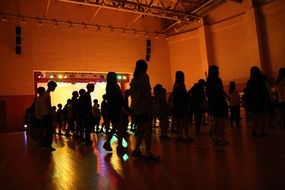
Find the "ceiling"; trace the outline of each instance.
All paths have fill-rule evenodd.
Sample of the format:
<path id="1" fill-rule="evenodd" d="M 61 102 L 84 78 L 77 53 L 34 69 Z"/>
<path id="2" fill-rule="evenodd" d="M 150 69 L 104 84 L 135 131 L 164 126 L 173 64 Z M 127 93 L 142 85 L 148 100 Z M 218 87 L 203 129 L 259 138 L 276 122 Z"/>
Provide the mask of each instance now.
<path id="1" fill-rule="evenodd" d="M 49 23 L 56 25 L 54 26 L 77 27 L 88 28 L 95 27 L 99 30 L 102 28 L 106 28 L 112 30 L 116 30 L 140 32 L 163 34 L 168 34 L 177 31 L 181 27 L 185 25 L 198 22 L 214 8 L 226 2 L 226 0 L 9 0 L 9 1 L 0 1 L 0 16 L 2 17 L 1 21 L 8 21 L 10 17 L 18 17 L 18 22 L 22 23 L 29 22 L 30 19 L 39 22 L 40 24 Z"/>

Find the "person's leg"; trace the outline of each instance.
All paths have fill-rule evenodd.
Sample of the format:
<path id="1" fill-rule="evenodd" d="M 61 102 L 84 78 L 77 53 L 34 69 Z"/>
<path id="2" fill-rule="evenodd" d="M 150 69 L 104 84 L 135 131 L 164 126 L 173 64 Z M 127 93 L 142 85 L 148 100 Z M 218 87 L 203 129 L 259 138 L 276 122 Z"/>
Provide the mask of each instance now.
<path id="1" fill-rule="evenodd" d="M 164 118 L 160 118 L 160 124 L 161 132 L 161 136 L 162 138 L 167 137 L 168 123 L 168 118 L 166 117 Z"/>
<path id="2" fill-rule="evenodd" d="M 194 113 L 195 125 L 195 132 L 196 134 L 200 134 L 200 132 L 202 121 L 202 112 L 196 112 Z"/>
<path id="3" fill-rule="evenodd" d="M 177 129 L 177 135 L 176 139 L 179 140 L 183 139 L 183 126 L 182 119 L 180 116 L 179 118 L 175 118 L 176 125 Z"/>
<path id="4" fill-rule="evenodd" d="M 47 118 L 48 123 L 46 131 L 46 138 L 47 146 L 48 148 L 52 148 L 53 134 L 53 130 L 52 119 L 49 115 Z"/>
<path id="5" fill-rule="evenodd" d="M 251 135 L 253 136 L 257 136 L 257 132 L 256 134 L 257 131 L 256 131 L 259 124 L 259 114 L 255 113 L 253 113 L 253 117 L 252 126 Z"/>
<path id="6" fill-rule="evenodd" d="M 151 153 L 152 137 L 152 122 L 151 120 L 147 120 L 143 122 L 142 123 L 142 128 L 144 128 L 145 132 L 145 147 L 146 155 L 149 155 Z"/>

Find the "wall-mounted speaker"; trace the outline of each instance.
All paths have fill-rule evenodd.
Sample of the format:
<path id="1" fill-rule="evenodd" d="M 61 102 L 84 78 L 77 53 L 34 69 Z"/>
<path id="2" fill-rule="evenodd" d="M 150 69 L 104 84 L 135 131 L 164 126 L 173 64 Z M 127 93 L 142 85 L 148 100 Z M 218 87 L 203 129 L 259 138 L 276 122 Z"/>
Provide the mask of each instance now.
<path id="1" fill-rule="evenodd" d="M 21 46 L 16 46 L 16 54 L 19 55 L 21 54 Z"/>
<path id="2" fill-rule="evenodd" d="M 21 27 L 20 26 L 16 26 L 16 54 L 19 55 L 20 55 L 22 51 L 21 50 L 21 46 L 22 42 L 21 37 Z"/>
<path id="3" fill-rule="evenodd" d="M 21 35 L 21 27 L 20 26 L 16 26 L 16 35 Z"/>
<path id="4" fill-rule="evenodd" d="M 146 41 L 146 61 L 150 61 L 151 53 L 151 41 L 152 40 L 148 39 Z"/>

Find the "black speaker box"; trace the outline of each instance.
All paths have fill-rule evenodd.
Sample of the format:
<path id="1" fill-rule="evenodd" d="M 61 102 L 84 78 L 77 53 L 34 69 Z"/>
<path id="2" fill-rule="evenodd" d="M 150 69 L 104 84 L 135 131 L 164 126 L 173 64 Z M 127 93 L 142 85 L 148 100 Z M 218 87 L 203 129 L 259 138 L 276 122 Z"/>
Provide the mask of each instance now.
<path id="1" fill-rule="evenodd" d="M 16 26 L 16 35 L 21 35 L 21 27 L 20 26 Z"/>
<path id="2" fill-rule="evenodd" d="M 21 45 L 21 36 L 16 36 L 16 45 Z"/>
<path id="3" fill-rule="evenodd" d="M 21 50 L 21 46 L 18 46 L 17 44 L 16 49 L 16 54 L 19 55 L 20 55 L 22 51 Z"/>
<path id="4" fill-rule="evenodd" d="M 150 54 L 147 54 L 146 57 L 146 61 L 150 61 Z"/>
<path id="5" fill-rule="evenodd" d="M 146 44 L 147 47 L 150 47 L 151 45 L 151 40 L 149 39 L 147 39 Z"/>

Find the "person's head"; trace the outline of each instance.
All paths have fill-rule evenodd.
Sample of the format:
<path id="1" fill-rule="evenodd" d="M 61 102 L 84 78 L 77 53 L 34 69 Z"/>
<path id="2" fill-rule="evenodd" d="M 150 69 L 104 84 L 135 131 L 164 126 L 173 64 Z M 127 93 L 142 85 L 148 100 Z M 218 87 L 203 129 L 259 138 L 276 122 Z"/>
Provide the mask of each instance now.
<path id="1" fill-rule="evenodd" d="M 234 81 L 231 81 L 229 84 L 229 93 L 231 93 L 236 89 L 236 85 Z"/>
<path id="2" fill-rule="evenodd" d="M 87 91 L 88 93 L 89 91 L 89 93 L 94 91 L 95 87 L 94 83 L 89 83 L 86 85 Z"/>
<path id="3" fill-rule="evenodd" d="M 98 104 L 98 99 L 94 99 L 93 102 L 94 104 Z"/>
<path id="4" fill-rule="evenodd" d="M 52 106 L 52 111 L 56 111 L 56 106 Z"/>
<path id="5" fill-rule="evenodd" d="M 252 68 L 251 66 L 250 73 L 250 78 L 258 78 L 262 76 L 262 72 L 261 71 L 257 66 L 253 66 Z"/>
<path id="6" fill-rule="evenodd" d="M 102 100 L 106 100 L 107 96 L 106 94 L 103 94 L 102 98 L 104 99 Z"/>
<path id="7" fill-rule="evenodd" d="M 124 94 L 126 97 L 130 96 L 130 89 L 126 89 L 124 92 Z"/>
<path id="8" fill-rule="evenodd" d="M 206 85 L 206 81 L 203 79 L 199 79 L 198 82 L 198 84 L 204 87 Z"/>
<path id="9" fill-rule="evenodd" d="M 107 84 L 117 84 L 117 74 L 114 72 L 108 72 L 107 77 Z"/>
<path id="10" fill-rule="evenodd" d="M 214 78 L 219 76 L 219 67 L 216 65 L 210 65 L 208 71 L 208 77 L 210 78 Z"/>
<path id="11" fill-rule="evenodd" d="M 184 83 L 185 78 L 184 75 L 183 71 L 176 71 L 175 80 L 175 84 L 180 83 L 180 84 Z"/>
<path id="12" fill-rule="evenodd" d="M 37 88 L 37 92 L 40 96 L 41 95 L 45 92 L 45 88 L 43 87 L 39 87 Z"/>
<path id="13" fill-rule="evenodd" d="M 136 79 L 139 75 L 139 74 L 143 72 L 147 72 L 148 66 L 145 60 L 141 59 L 140 58 L 137 62 L 136 60 L 136 66 L 134 72 L 134 79 Z"/>
<path id="14" fill-rule="evenodd" d="M 160 84 L 156 84 L 153 89 L 155 95 L 161 94 L 163 90 L 163 86 Z"/>
<path id="15" fill-rule="evenodd" d="M 54 81 L 49 81 L 47 85 L 48 86 L 48 90 L 52 92 L 54 91 L 57 86 L 56 82 Z"/>
<path id="16" fill-rule="evenodd" d="M 279 71 L 279 76 L 284 77 L 285 77 L 285 68 L 280 68 Z"/>
<path id="17" fill-rule="evenodd" d="M 78 91 L 73 91 L 72 93 L 72 97 L 78 98 L 77 97 L 79 96 Z"/>
<path id="18" fill-rule="evenodd" d="M 79 92 L 80 97 L 81 95 L 85 94 L 86 90 L 84 89 L 80 89 Z"/>
<path id="19" fill-rule="evenodd" d="M 60 110 L 62 108 L 62 104 L 60 103 L 57 105 Z"/>

